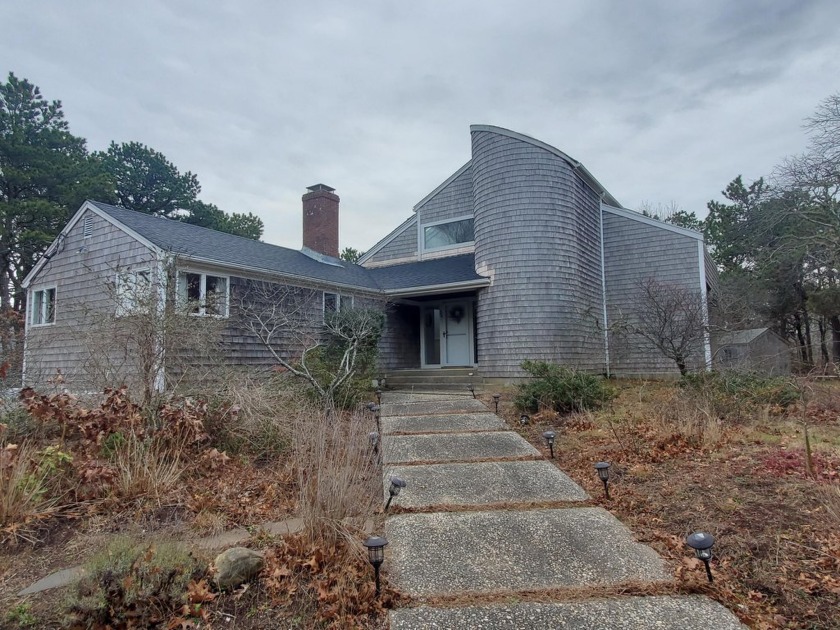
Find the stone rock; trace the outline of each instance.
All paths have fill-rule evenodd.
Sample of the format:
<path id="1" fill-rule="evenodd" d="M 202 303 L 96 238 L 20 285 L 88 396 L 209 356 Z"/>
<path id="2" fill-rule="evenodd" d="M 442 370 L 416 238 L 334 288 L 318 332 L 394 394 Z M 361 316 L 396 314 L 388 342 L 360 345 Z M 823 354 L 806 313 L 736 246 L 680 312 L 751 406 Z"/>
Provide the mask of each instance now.
<path id="1" fill-rule="evenodd" d="M 245 547 L 233 547 L 221 553 L 215 558 L 214 563 L 216 574 L 214 578 L 217 585 L 220 589 L 234 588 L 251 579 L 261 571 L 264 565 L 264 558 L 261 553 Z"/>

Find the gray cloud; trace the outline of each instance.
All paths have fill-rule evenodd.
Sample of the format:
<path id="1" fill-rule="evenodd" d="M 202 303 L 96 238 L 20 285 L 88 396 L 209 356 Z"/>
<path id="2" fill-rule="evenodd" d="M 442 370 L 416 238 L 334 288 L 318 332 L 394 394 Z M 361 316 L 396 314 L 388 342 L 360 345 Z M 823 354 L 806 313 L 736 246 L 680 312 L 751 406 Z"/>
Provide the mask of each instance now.
<path id="1" fill-rule="evenodd" d="M 103 149 L 109 141 L 139 140 L 163 152 L 182 169 L 197 173 L 203 185 L 202 197 L 228 210 L 255 211 L 267 222 L 266 240 L 293 247 L 300 246 L 300 197 L 306 186 L 321 181 L 337 188 L 342 197 L 342 244 L 366 248 L 409 215 L 411 206 L 469 158 L 469 123 L 496 124 L 538 137 L 581 160 L 626 206 L 671 201 L 698 212 L 738 173 L 750 178 L 766 175 L 783 156 L 800 151 L 806 141 L 800 124 L 823 97 L 835 91 L 840 45 L 835 32 L 840 6 L 831 0 L 794 1 L 622 2 L 573 1 L 512 4 L 487 2 L 240 2 L 218 7 L 202 2 L 166 2 L 157 0 L 126 8 L 118 3 L 7 3 L 0 8 L 0 56 L 12 71 L 40 85 L 46 97 L 62 99 L 72 131 L 89 139 L 91 149 Z"/>

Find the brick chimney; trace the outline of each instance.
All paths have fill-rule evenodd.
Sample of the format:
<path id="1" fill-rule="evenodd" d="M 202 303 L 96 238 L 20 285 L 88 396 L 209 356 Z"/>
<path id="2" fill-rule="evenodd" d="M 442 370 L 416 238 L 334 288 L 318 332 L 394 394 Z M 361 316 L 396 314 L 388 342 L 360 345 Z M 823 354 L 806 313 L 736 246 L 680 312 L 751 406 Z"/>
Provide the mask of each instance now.
<path id="1" fill-rule="evenodd" d="M 307 188 L 308 192 L 302 196 L 303 218 L 303 246 L 322 254 L 336 258 L 339 256 L 338 234 L 339 230 L 339 197 L 334 193 L 335 189 L 323 184 L 317 184 Z"/>

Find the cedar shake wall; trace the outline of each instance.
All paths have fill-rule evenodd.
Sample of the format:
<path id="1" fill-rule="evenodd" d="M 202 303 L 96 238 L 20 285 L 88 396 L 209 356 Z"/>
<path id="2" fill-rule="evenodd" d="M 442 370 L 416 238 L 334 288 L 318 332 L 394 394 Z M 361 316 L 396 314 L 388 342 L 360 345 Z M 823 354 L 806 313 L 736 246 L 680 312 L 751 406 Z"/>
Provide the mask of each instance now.
<path id="1" fill-rule="evenodd" d="M 473 214 L 473 194 L 472 171 L 468 166 L 462 173 L 417 210 L 418 220 L 420 224 L 432 223 L 450 218 Z"/>
<path id="2" fill-rule="evenodd" d="M 420 308 L 414 305 L 392 304 L 387 310 L 385 329 L 379 345 L 380 356 L 379 363 L 382 369 L 386 371 L 391 370 L 420 368 Z"/>
<path id="3" fill-rule="evenodd" d="M 620 377 L 679 376 L 675 362 L 666 358 L 649 342 L 640 337 L 619 332 L 615 329 L 623 322 L 635 324 L 641 283 L 651 277 L 664 284 L 672 284 L 700 291 L 700 262 L 697 239 L 605 211 L 604 216 L 604 247 L 608 322 L 613 332 L 610 337 L 611 373 Z M 702 349 L 688 367 L 698 368 L 704 364 Z"/>
<path id="4" fill-rule="evenodd" d="M 417 255 L 417 226 L 415 222 L 405 227 L 404 231 L 397 236 L 381 250 L 372 256 L 363 266 L 365 266 L 369 263 L 379 263 L 392 260 L 398 260 L 412 257 L 416 259 Z"/>
<path id="5" fill-rule="evenodd" d="M 472 136 L 472 165 L 475 206 L 476 269 L 479 274 L 493 276 L 493 285 L 478 294 L 478 360 L 482 376 L 507 378 L 523 376 L 519 365 L 525 359 L 544 360 L 598 372 L 605 368 L 603 335 L 598 330 L 597 317 L 602 307 L 600 275 L 599 234 L 599 207 L 596 194 L 583 184 L 564 159 L 528 142 L 490 131 L 473 131 Z"/>
<path id="6" fill-rule="evenodd" d="M 102 369 L 106 361 L 97 331 L 116 311 L 115 286 L 117 271 L 147 269 L 155 273 L 154 253 L 142 244 L 95 213 L 88 211 L 84 214 L 91 217 L 91 237 L 84 238 L 84 215 L 67 235 L 62 250 L 47 262 L 29 288 L 30 296 L 38 289 L 56 286 L 55 324 L 43 326 L 30 326 L 27 313 L 27 340 L 25 385 L 44 389 L 60 369 L 64 380 L 59 386 L 76 391 L 92 391 L 104 385 L 89 372 Z M 109 356 L 106 363 L 116 367 L 130 363 L 131 357 Z"/>

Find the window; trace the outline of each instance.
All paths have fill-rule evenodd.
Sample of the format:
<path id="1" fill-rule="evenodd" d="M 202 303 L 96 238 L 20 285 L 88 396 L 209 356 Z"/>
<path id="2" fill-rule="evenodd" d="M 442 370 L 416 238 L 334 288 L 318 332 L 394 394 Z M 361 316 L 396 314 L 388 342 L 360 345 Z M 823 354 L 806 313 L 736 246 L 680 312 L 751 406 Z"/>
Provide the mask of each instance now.
<path id="1" fill-rule="evenodd" d="M 429 250 L 456 246 L 459 244 L 470 243 L 474 241 L 474 218 L 465 218 L 458 220 L 445 222 L 431 225 L 423 226 L 423 250 Z"/>
<path id="2" fill-rule="evenodd" d="M 55 307 L 56 287 L 51 287 L 37 290 L 32 293 L 32 301 L 30 313 L 30 324 L 34 326 L 52 324 L 55 322 Z"/>
<path id="3" fill-rule="evenodd" d="M 179 304 L 187 309 L 190 314 L 205 316 L 228 317 L 228 309 L 229 283 L 227 277 L 195 272 L 180 271 L 178 277 L 178 290 Z"/>
<path id="4" fill-rule="evenodd" d="M 347 295 L 328 292 L 324 292 L 323 297 L 323 308 L 324 318 L 326 319 L 327 314 L 341 311 L 342 312 L 353 308 L 354 304 L 354 297 L 351 295 Z"/>
<path id="5" fill-rule="evenodd" d="M 152 289 L 151 272 L 147 269 L 128 272 L 121 272 L 117 274 L 116 297 L 117 307 L 115 316 L 120 317 L 139 314 L 145 311 L 151 306 Z"/>

